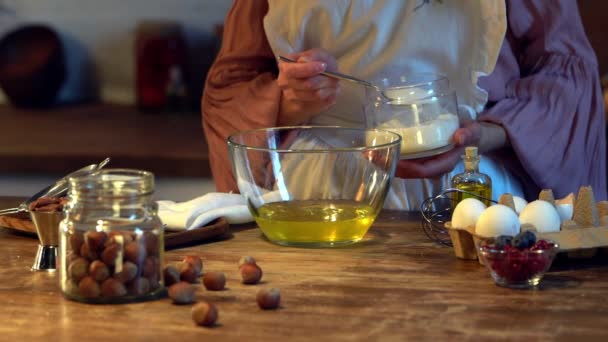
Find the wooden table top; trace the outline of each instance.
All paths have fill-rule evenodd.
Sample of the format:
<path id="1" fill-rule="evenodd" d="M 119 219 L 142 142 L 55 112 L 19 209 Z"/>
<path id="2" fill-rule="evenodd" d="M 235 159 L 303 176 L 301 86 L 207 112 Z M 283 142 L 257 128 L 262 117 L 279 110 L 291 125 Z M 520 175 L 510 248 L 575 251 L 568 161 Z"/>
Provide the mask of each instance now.
<path id="1" fill-rule="evenodd" d="M 605 324 L 608 313 L 608 264 L 606 254 L 590 260 L 558 260 L 538 290 L 513 290 L 495 286 L 487 270 L 476 262 L 455 259 L 450 248 L 439 246 L 429 241 L 421 230 L 418 215 L 401 212 L 384 212 L 371 229 L 364 242 L 350 247 L 331 249 L 309 249 L 281 247 L 265 241 L 254 224 L 234 227 L 232 239 L 169 251 L 165 255 L 166 262 L 179 261 L 184 255 L 195 254 L 204 257 L 205 269 L 225 272 L 228 290 L 212 293 L 199 286 L 196 299 L 214 302 L 219 310 L 219 324 L 212 328 L 196 327 L 190 317 L 190 306 L 175 306 L 166 298 L 151 302 L 117 305 L 88 305 L 64 299 L 58 288 L 58 273 L 30 272 L 38 240 L 0 228 L 0 340 L 54 340 L 67 341 L 96 340 L 133 340 L 160 341 L 205 339 L 282 341 L 291 340 L 471 340 L 606 340 L 608 333 Z M 264 272 L 262 285 L 241 285 L 237 268 L 238 258 L 244 255 L 254 255 Z M 260 287 L 280 287 L 283 307 L 276 311 L 262 311 L 256 306 L 255 295 Z"/>

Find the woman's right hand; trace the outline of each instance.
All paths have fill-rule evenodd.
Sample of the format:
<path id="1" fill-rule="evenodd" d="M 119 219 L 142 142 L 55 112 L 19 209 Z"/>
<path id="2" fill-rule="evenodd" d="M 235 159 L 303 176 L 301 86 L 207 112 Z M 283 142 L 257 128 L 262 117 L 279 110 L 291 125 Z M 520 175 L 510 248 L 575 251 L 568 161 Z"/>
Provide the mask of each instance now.
<path id="1" fill-rule="evenodd" d="M 319 74 L 326 70 L 337 70 L 336 59 L 323 49 L 312 49 L 303 52 L 285 55 L 299 63 L 279 62 L 279 74 L 276 82 L 282 91 L 278 124 L 282 126 L 297 125 L 304 123 L 322 111 L 334 105 L 340 90 L 338 80 Z"/>

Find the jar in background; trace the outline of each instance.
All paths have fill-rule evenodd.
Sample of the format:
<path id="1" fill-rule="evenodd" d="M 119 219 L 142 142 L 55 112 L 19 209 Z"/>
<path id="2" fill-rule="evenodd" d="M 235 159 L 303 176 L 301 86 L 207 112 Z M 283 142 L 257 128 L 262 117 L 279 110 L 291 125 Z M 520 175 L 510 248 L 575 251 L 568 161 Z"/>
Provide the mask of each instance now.
<path id="1" fill-rule="evenodd" d="M 179 70 L 180 75 L 184 76 L 188 74 L 186 66 L 187 62 L 187 46 L 180 23 L 160 20 L 147 20 L 137 24 L 135 47 L 135 59 L 136 96 L 138 108 L 145 112 L 158 112 L 166 109 L 174 98 L 168 98 L 176 94 L 168 94 L 168 88 L 171 84 L 171 70 Z M 185 86 L 185 82 L 182 81 L 181 86 Z"/>
<path id="2" fill-rule="evenodd" d="M 157 206 L 152 197 L 154 189 L 154 176 L 151 172 L 126 169 L 104 169 L 87 176 L 69 179 L 69 201 L 65 209 L 65 217 L 60 226 L 60 286 L 63 293 L 69 299 L 90 303 L 120 303 L 154 299 L 163 296 L 165 292 L 162 277 L 162 271 L 164 252 L 164 235 L 162 223 L 157 215 Z"/>

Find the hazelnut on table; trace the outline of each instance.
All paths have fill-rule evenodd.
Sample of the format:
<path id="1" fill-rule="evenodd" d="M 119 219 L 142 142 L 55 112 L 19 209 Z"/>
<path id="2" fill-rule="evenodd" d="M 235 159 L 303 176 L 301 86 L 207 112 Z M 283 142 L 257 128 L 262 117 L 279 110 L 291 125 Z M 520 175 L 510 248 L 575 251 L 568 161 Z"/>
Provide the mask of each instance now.
<path id="1" fill-rule="evenodd" d="M 192 318 L 195 323 L 200 326 L 207 326 L 205 327 L 213 326 L 216 322 L 218 318 L 218 311 L 215 305 L 211 303 L 204 302 L 200 302 L 192 307 L 191 312 Z"/>

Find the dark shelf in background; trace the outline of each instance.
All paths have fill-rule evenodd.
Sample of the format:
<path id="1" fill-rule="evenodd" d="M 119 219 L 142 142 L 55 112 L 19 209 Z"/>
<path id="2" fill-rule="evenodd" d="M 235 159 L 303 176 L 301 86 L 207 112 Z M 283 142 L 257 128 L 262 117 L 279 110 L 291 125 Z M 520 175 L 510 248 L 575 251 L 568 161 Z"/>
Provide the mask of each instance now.
<path id="1" fill-rule="evenodd" d="M 100 161 L 107 156 L 111 157 L 112 161 L 109 167 L 122 167 L 149 170 L 160 176 L 168 176 L 209 177 L 208 149 L 201 125 L 201 116 L 195 113 L 181 114 L 155 113 L 140 113 L 136 108 L 129 106 L 101 104 L 51 108 L 51 110 L 37 111 L 17 109 L 8 105 L 0 105 L 0 173 L 40 173 L 63 174 L 88 164 Z"/>

